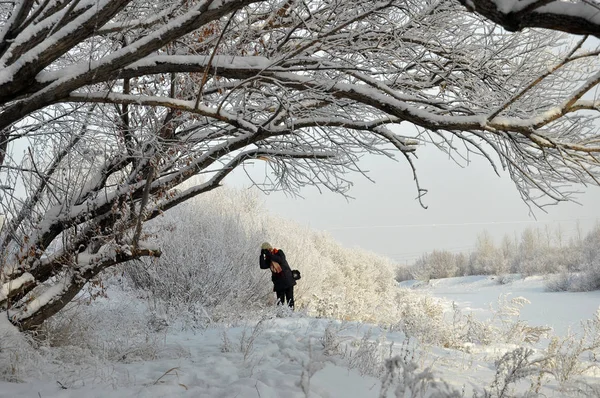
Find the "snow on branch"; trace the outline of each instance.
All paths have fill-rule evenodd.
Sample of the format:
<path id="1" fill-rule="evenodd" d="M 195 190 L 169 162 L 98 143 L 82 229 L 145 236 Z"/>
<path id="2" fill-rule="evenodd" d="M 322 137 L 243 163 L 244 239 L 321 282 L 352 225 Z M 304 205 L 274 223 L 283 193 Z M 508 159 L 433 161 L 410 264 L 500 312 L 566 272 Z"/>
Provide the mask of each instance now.
<path id="1" fill-rule="evenodd" d="M 158 250 L 146 248 L 136 248 L 125 246 L 112 246 L 95 255 L 89 256 L 82 256 L 81 261 L 66 271 L 63 276 L 58 277 L 58 281 L 49 286 L 41 287 L 41 292 L 32 297 L 22 306 L 17 306 L 9 310 L 9 316 L 12 322 L 18 325 L 23 329 L 28 329 L 38 324 L 50 313 L 55 313 L 73 298 L 87 282 L 105 268 L 145 256 L 160 257 L 162 253 Z M 34 285 L 29 285 L 27 291 L 31 291 Z M 29 274 L 29 278 L 24 276 L 20 279 L 31 279 Z"/>
<path id="2" fill-rule="evenodd" d="M 494 169 L 506 168 L 523 199 L 541 205 L 571 198 L 571 184 L 600 183 L 600 138 L 597 127 L 600 105 L 596 92 L 600 83 L 598 50 L 586 37 L 573 44 L 563 33 L 533 30 L 510 34 L 452 1 L 399 1 L 246 0 L 147 2 L 124 0 L 67 0 L 53 7 L 51 2 L 17 2 L 6 5 L 7 20 L 0 30 L 0 185 L 20 189 L 0 190 L 6 222 L 0 233 L 0 254 L 5 261 L 0 270 L 4 296 L 10 296 L 20 310 L 33 290 L 66 279 L 29 310 L 32 325 L 59 308 L 80 285 L 65 273 L 69 266 L 87 273 L 83 259 L 91 270 L 105 248 L 126 248 L 143 235 L 144 221 L 179 203 L 220 186 L 232 170 L 251 161 L 264 161 L 271 172 L 264 180 L 251 181 L 263 191 L 283 189 L 296 194 L 308 184 L 349 196 L 349 173 L 364 173 L 357 161 L 366 154 L 404 159 L 412 170 L 419 201 L 427 191 L 418 180 L 418 146 L 432 144 L 458 162 L 466 163 L 472 153 L 485 157 Z M 465 0 L 477 12 L 490 12 L 509 25 L 511 19 L 531 16 L 550 15 L 557 6 L 563 6 L 565 27 L 582 18 L 596 25 L 592 2 Z M 207 181 L 179 193 L 181 185 L 201 173 Z M 19 157 L 21 143 L 29 147 Z"/>
<path id="3" fill-rule="evenodd" d="M 31 285 L 35 283 L 34 277 L 29 273 L 25 273 L 20 276 L 7 282 L 0 286 L 0 306 L 3 305 L 6 300 L 18 294 L 22 291 L 26 289 Z"/>
<path id="4" fill-rule="evenodd" d="M 528 0 L 524 1 L 504 0 L 458 0 L 469 10 L 475 12 L 502 26 L 509 31 L 514 32 L 533 27 L 551 29 L 579 35 L 588 35 L 600 37 L 600 3 L 596 0 L 577 0 L 573 1 L 561 0 Z"/>
<path id="5" fill-rule="evenodd" d="M 64 100 L 68 102 L 80 102 L 84 103 L 95 102 L 104 103 L 127 104 L 151 106 L 159 106 L 188 112 L 224 121 L 236 127 L 250 131 L 255 132 L 259 129 L 255 125 L 246 122 L 235 115 L 218 108 L 213 108 L 200 104 L 197 107 L 195 101 L 187 101 L 169 98 L 170 97 L 141 96 L 113 93 L 108 94 L 96 93 L 80 94 L 74 93 Z"/>
<path id="6" fill-rule="evenodd" d="M 148 220 L 154 218 L 163 212 L 177 205 L 198 195 L 212 190 L 219 187 L 224 178 L 244 162 L 251 159 L 259 159 L 267 161 L 273 158 L 296 159 L 331 159 L 336 158 L 336 154 L 332 152 L 321 152 L 317 151 L 309 152 L 301 152 L 290 150 L 264 149 L 261 148 L 242 152 L 238 154 L 228 163 L 220 169 L 207 181 L 194 187 L 188 188 L 184 191 L 176 193 L 167 199 L 159 202 L 151 212 L 149 212 Z"/>

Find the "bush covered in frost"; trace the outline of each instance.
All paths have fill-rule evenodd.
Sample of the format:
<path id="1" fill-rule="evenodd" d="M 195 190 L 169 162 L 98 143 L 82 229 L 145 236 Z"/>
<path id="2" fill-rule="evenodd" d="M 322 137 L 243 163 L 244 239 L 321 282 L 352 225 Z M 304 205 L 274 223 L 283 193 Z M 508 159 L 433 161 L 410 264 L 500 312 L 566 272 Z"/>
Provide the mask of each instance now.
<path id="1" fill-rule="evenodd" d="M 394 323 L 398 315 L 395 300 L 394 264 L 388 259 L 363 250 L 343 248 L 329 236 L 269 214 L 253 191 L 222 188 L 191 200 L 156 219 L 146 231 L 149 239 L 162 248 L 162 258 L 129 264 L 125 271 L 136 288 L 144 290 L 151 299 L 161 303 L 166 312 L 194 320 L 208 319 L 215 321 L 227 319 L 243 313 L 273 305 L 274 301 L 269 271 L 260 270 L 258 261 L 261 242 L 266 241 L 283 250 L 292 269 L 300 269 L 302 277 L 295 289 L 296 304 L 299 309 L 305 309 L 310 315 L 382 323 Z"/>

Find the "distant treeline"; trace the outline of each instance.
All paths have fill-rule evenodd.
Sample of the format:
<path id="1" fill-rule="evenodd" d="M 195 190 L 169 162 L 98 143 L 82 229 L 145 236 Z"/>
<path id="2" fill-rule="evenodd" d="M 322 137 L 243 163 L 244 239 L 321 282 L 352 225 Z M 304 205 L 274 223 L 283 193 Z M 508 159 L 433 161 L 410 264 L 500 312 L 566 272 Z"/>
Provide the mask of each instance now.
<path id="1" fill-rule="evenodd" d="M 497 275 L 499 283 L 505 282 L 507 274 L 520 274 L 524 276 L 539 275 L 553 275 L 547 279 L 547 287 L 551 290 L 587 291 L 600 289 L 600 224 L 597 224 L 590 232 L 584 235 L 580 232 L 570 239 L 566 239 L 562 229 L 549 229 L 529 228 L 523 231 L 520 237 L 505 235 L 499 245 L 495 243 L 488 232 L 484 231 L 478 236 L 474 251 L 467 253 L 455 253 L 444 250 L 435 250 L 422 256 L 412 265 L 398 267 L 396 279 L 400 281 L 415 279 L 424 280 L 473 275 Z"/>

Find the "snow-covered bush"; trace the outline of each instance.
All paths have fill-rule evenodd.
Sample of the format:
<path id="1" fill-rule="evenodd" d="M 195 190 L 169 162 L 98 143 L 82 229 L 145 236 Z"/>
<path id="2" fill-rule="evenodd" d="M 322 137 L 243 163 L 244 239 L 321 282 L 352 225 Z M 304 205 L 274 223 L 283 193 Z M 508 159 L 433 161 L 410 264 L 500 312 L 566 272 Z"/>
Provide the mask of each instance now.
<path id="1" fill-rule="evenodd" d="M 581 274 L 576 279 L 574 288 L 568 290 L 577 291 L 588 291 L 600 289 L 600 224 L 597 224 L 591 232 L 587 234 L 582 243 L 582 255 L 584 263 L 581 270 Z"/>
<path id="2" fill-rule="evenodd" d="M 355 369 L 362 375 L 369 375 L 380 378 L 385 374 L 385 361 L 393 354 L 393 344 L 386 341 L 385 335 L 381 334 L 373 340 L 371 329 L 365 333 L 361 339 L 354 342 L 354 348 L 351 352 L 347 354 L 347 360 L 350 368 Z"/>
<path id="3" fill-rule="evenodd" d="M 39 345 L 54 348 L 51 352 L 56 360 L 72 363 L 84 360 L 92 361 L 97 360 L 103 361 L 134 362 L 144 360 L 151 360 L 163 357 L 179 357 L 187 355 L 181 347 L 171 347 L 167 345 L 165 339 L 169 324 L 163 319 L 155 314 L 143 301 L 132 300 L 128 294 L 123 292 L 114 292 L 106 298 L 99 299 L 89 305 L 82 300 L 74 301 L 63 311 L 47 321 L 40 330 L 37 340 Z"/>
<path id="4" fill-rule="evenodd" d="M 389 397 L 388 392 L 394 384 L 396 387 L 393 392 L 395 397 L 400 398 L 409 397 L 413 398 L 430 397 L 459 398 L 465 395 L 452 388 L 442 381 L 436 380 L 433 372 L 430 367 L 420 370 L 416 362 L 411 358 L 405 355 L 397 355 L 385 361 L 385 376 L 383 377 L 382 386 L 380 393 L 380 398 Z"/>
<path id="5" fill-rule="evenodd" d="M 452 332 L 444 317 L 444 309 L 439 300 L 427 295 L 419 295 L 407 290 L 402 290 L 398 295 L 397 299 L 401 309 L 401 313 L 398 321 L 393 327 L 402 331 L 410 338 L 414 338 L 425 344 L 436 344 L 442 346 L 450 339 L 448 334 Z"/>
<path id="6" fill-rule="evenodd" d="M 320 340 L 322 347 L 323 353 L 327 356 L 336 355 L 342 353 L 342 344 L 349 339 L 347 337 L 343 337 L 339 334 L 350 326 L 345 322 L 336 322 L 330 321 L 324 331 L 323 335 Z"/>
<path id="7" fill-rule="evenodd" d="M 305 268 L 323 278 L 317 288 L 312 288 L 312 298 L 307 302 L 310 313 L 324 317 L 332 317 L 349 321 L 358 320 L 374 323 L 393 323 L 398 314 L 395 302 L 396 284 L 394 283 L 393 266 L 389 260 L 371 253 L 356 249 L 344 249 L 328 237 L 322 236 L 320 242 L 319 252 L 317 256 L 320 260 L 313 264 L 314 268 L 309 265 Z"/>
<path id="8" fill-rule="evenodd" d="M 578 272 L 562 272 L 548 277 L 545 282 L 546 289 L 552 292 L 563 291 L 580 292 L 600 290 L 600 264 L 597 266 L 591 265 L 587 267 L 582 271 Z"/>
<path id="9" fill-rule="evenodd" d="M 19 332 L 17 328 L 9 322 L 6 316 L 0 318 L 0 381 L 17 382 L 22 382 L 24 377 L 32 371 L 39 371 L 38 364 L 40 358 L 28 336 Z"/>
<path id="10" fill-rule="evenodd" d="M 570 248 L 564 255 L 572 257 L 571 262 L 564 268 L 563 272 L 549 277 L 546 282 L 546 288 L 550 291 L 572 291 L 576 292 L 600 290 L 600 225 L 596 225 L 585 237 L 579 245 L 572 244 Z M 573 260 L 577 261 L 576 266 Z"/>
<path id="11" fill-rule="evenodd" d="M 470 259 L 471 265 L 471 274 L 490 275 L 502 275 L 510 272 L 508 258 L 504 256 L 502 251 L 496 247 L 490 234 L 486 230 L 478 235 L 475 250 L 472 254 Z"/>
<path id="12" fill-rule="evenodd" d="M 196 321 L 215 319 L 216 313 L 233 313 L 249 306 L 264 303 L 272 288 L 266 272 L 262 272 L 258 266 L 259 247 L 264 238 L 266 225 L 259 217 L 259 206 L 256 197 L 245 192 L 224 189 L 196 198 L 165 214 L 153 223 L 148 231 L 162 248 L 162 258 L 129 264 L 126 271 L 136 287 L 150 293 L 153 300 L 159 300 L 161 304 L 167 305 L 169 313 Z"/>
<path id="13" fill-rule="evenodd" d="M 416 278 L 415 278 L 412 271 L 413 267 L 405 265 L 399 265 L 397 269 L 396 268 L 395 278 L 397 282 L 408 281 L 406 280 L 418 279 Z"/>
<path id="14" fill-rule="evenodd" d="M 434 250 L 433 252 L 424 254 L 415 261 L 411 266 L 396 269 L 396 280 L 400 282 L 405 280 L 414 279 L 427 282 L 431 279 L 436 279 L 452 277 L 459 275 L 465 272 L 464 268 L 467 263 L 464 256 L 458 256 L 450 252 L 442 250 Z"/>
<path id="15" fill-rule="evenodd" d="M 517 344 L 526 344 L 535 343 L 550 332 L 550 328 L 530 326 L 520 319 L 520 309 L 529 302 L 522 297 L 511 298 L 507 295 L 500 296 L 495 307 L 491 308 L 493 316 L 489 319 L 483 321 L 475 319 L 471 313 L 464 314 L 454 304 L 452 313 L 447 312 L 441 301 L 426 295 L 415 294 L 409 290 L 401 291 L 399 298 L 401 313 L 400 319 L 392 328 L 403 331 L 408 337 L 414 338 L 422 343 L 463 350 L 467 350 L 471 344 L 487 345 L 499 342 Z"/>
<path id="16" fill-rule="evenodd" d="M 438 279 L 456 276 L 458 268 L 456 264 L 456 260 L 454 254 L 447 251 L 442 251 L 434 250 L 434 251 L 426 255 L 421 260 L 424 266 L 419 271 L 424 275 L 416 278 L 421 280 Z"/>
<path id="17" fill-rule="evenodd" d="M 586 391 L 598 391 L 597 387 L 587 384 L 580 377 L 592 369 L 597 370 L 600 366 L 597 359 L 600 354 L 600 311 L 590 320 L 583 322 L 583 332 L 581 336 L 577 336 L 571 333 L 564 337 L 553 337 L 545 350 L 538 350 L 522 346 L 507 352 L 495 362 L 496 372 L 493 380 L 489 387 L 483 390 L 483 398 L 506 398 L 516 396 L 513 392 L 515 385 L 522 381 L 529 385 L 529 390 L 524 396 L 530 397 L 543 396 L 539 391 L 546 376 L 551 376 L 557 381 L 562 392 L 570 392 L 569 396 L 598 396 L 593 394 L 587 394 Z"/>
<path id="18" fill-rule="evenodd" d="M 546 371 L 554 376 L 559 383 L 563 386 L 572 381 L 577 376 L 583 375 L 588 371 L 592 369 L 596 370 L 600 369 L 600 333 L 600 308 L 592 319 L 582 322 L 582 334 L 578 336 L 570 332 L 563 338 L 556 337 L 552 338 L 546 350 L 547 360 L 545 366 Z"/>
<path id="19" fill-rule="evenodd" d="M 251 310 L 255 311 L 274 304 L 270 273 L 259 268 L 258 261 L 260 245 L 264 240 L 283 250 L 292 269 L 300 269 L 302 276 L 295 289 L 295 301 L 298 309 L 304 308 L 312 315 L 390 324 L 396 322 L 398 314 L 395 302 L 394 264 L 384 257 L 358 249 L 345 249 L 327 235 L 269 214 L 254 191 L 223 188 L 193 199 L 153 221 L 146 233 L 163 251 L 162 258 L 129 264 L 127 272 L 136 287 L 145 291 L 151 300 L 172 318 L 176 317 L 195 322 L 241 319 Z"/>
<path id="20" fill-rule="evenodd" d="M 545 289 L 550 292 L 555 292 L 568 291 L 573 284 L 573 279 L 575 274 L 564 271 L 557 274 L 549 275 L 544 279 Z"/>
<path id="21" fill-rule="evenodd" d="M 585 263 L 590 264 L 600 264 L 600 224 L 596 224 L 594 228 L 587 234 L 583 240 L 582 245 L 582 249 L 583 259 Z"/>
<path id="22" fill-rule="evenodd" d="M 489 388 L 484 389 L 483 398 L 510 398 L 515 397 L 513 390 L 514 385 L 521 381 L 529 379 L 543 373 L 543 365 L 544 359 L 536 358 L 535 352 L 532 348 L 519 347 L 506 353 L 495 362 L 496 372 L 493 380 Z M 535 392 L 535 385 L 530 384 L 531 386 L 529 393 L 525 396 L 538 396 Z"/>

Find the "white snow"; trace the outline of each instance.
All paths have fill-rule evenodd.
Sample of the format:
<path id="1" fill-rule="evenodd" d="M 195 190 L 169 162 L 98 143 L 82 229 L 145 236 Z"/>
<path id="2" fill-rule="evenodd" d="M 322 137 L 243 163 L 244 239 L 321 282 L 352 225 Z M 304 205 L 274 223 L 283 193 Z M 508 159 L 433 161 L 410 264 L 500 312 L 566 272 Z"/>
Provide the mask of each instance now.
<path id="1" fill-rule="evenodd" d="M 0 338 L 6 338 L 6 336 L 16 336 L 18 332 L 17 328 L 9 322 L 5 312 L 0 312 Z"/>
<path id="2" fill-rule="evenodd" d="M 23 312 L 26 313 L 31 313 L 37 311 L 41 307 L 52 301 L 57 298 L 59 294 L 66 286 L 67 281 L 68 280 L 64 279 L 52 286 L 47 289 L 37 297 L 33 298 L 27 305 Z M 18 315 L 19 313 L 13 315 L 11 311 L 9 311 L 10 316 Z"/>
<path id="3" fill-rule="evenodd" d="M 415 290 L 426 292 L 450 302 L 454 301 L 461 309 L 473 311 L 481 319 L 491 316 L 490 305 L 495 305 L 502 294 L 509 294 L 513 297 L 522 296 L 531 302 L 521 310 L 521 319 L 534 326 L 549 326 L 553 328 L 555 334 L 565 335 L 570 327 L 574 331 L 580 330 L 580 321 L 591 318 L 600 307 L 600 291 L 588 292 L 547 292 L 544 287 L 544 277 L 534 276 L 523 279 L 515 275 L 514 281 L 504 284 L 498 283 L 498 277 L 488 276 L 474 276 L 433 280 L 427 285 L 413 281 L 401 282 L 401 286 L 413 286 Z"/>
<path id="4" fill-rule="evenodd" d="M 250 322 L 248 327 L 243 326 L 225 329 L 211 328 L 199 334 L 188 332 L 169 335 L 167 339 L 167 347 L 179 347 L 183 353 L 181 358 L 172 358 L 168 355 L 161 359 L 128 364 L 116 363 L 110 365 L 110 370 L 98 369 L 85 379 L 75 382 L 72 378 L 73 370 L 64 370 L 63 375 L 55 375 L 60 384 L 53 380 L 29 380 L 23 384 L 0 382 L 0 397 L 38 396 L 38 392 L 44 397 L 153 397 L 179 396 L 184 397 L 305 397 L 300 385 L 303 369 L 316 365 L 318 370 L 309 380 L 311 397 L 378 397 L 380 381 L 370 376 L 361 376 L 359 371 L 340 364 L 336 358 L 323 355 L 320 340 L 329 321 L 294 317 L 268 320 L 262 326 L 262 330 L 245 356 L 240 344 L 244 331 L 249 335 L 256 322 Z M 232 344 L 229 349 L 224 349 L 223 338 L 225 332 Z M 354 336 L 361 331 L 355 327 L 347 331 L 348 336 Z M 401 342 L 403 336 L 396 334 L 394 338 Z M 105 384 L 103 378 L 112 381 Z"/>
<path id="5" fill-rule="evenodd" d="M 471 386 L 489 386 L 495 374 L 494 361 L 515 344 L 497 344 L 475 347 L 469 352 L 430 346 L 420 346 L 413 340 L 407 340 L 403 333 L 383 330 L 371 325 L 308 317 L 301 313 L 287 314 L 283 317 L 263 317 L 262 321 L 246 319 L 235 327 L 217 323 L 202 331 L 178 331 L 171 327 L 154 339 L 135 334 L 127 322 L 145 316 L 146 305 L 130 292 L 110 291 L 109 298 L 96 301 L 86 311 L 95 312 L 93 329 L 106 339 L 105 345 L 124 345 L 125 339 L 108 329 L 111 322 L 106 314 L 121 317 L 122 327 L 130 333 L 129 338 L 149 341 L 148 350 L 154 350 L 153 358 L 129 362 L 129 356 L 135 357 L 136 349 L 121 347 L 124 353 L 117 356 L 122 359 L 95 363 L 88 358 L 85 350 L 66 347 L 59 358 L 44 364 L 39 377 L 28 377 L 21 383 L 0 382 L 0 397 L 101 397 L 105 398 L 128 397 L 295 397 L 366 398 L 380 396 L 381 378 L 364 371 L 373 368 L 374 353 L 381 353 L 380 359 L 399 354 L 413 358 L 419 372 L 431 367 L 435 378 L 440 377 L 458 391 L 464 388 L 466 396 L 472 396 Z M 544 291 L 542 277 L 518 278 L 501 286 L 494 277 L 465 277 L 431 281 L 427 283 L 410 281 L 400 284 L 417 294 L 432 294 L 447 303 L 454 301 L 465 310 L 471 310 L 479 317 L 485 318 L 489 303 L 494 303 L 500 294 L 526 297 L 531 303 L 521 312 L 521 319 L 533 325 L 550 325 L 562 334 L 570 326 L 576 327 L 580 320 L 590 318 L 600 302 L 600 292 L 582 293 L 550 293 Z M 541 388 L 546 397 L 565 397 L 555 384 L 550 388 Z M 0 333 L 15 330 L 0 317 Z M 598 385 L 600 374 L 588 374 L 587 381 Z M 367 354 L 358 348 L 366 342 L 375 348 Z M 50 353 L 60 348 L 45 348 Z M 393 397 L 393 387 L 386 396 Z M 334 353 L 325 348 L 337 347 Z M 333 342 L 325 336 L 333 336 Z"/>
<path id="6" fill-rule="evenodd" d="M 526 7 L 537 0 L 496 0 L 496 5 L 498 10 L 503 13 L 507 14 L 511 12 L 517 12 L 522 9 Z"/>
<path id="7" fill-rule="evenodd" d="M 554 1 L 535 10 L 541 13 L 550 13 L 558 15 L 581 17 L 581 18 L 586 19 L 593 24 L 600 22 L 600 14 L 598 11 L 596 4 L 582 1 L 581 2 L 561 1 Z"/>
<path id="8" fill-rule="evenodd" d="M 597 9 L 595 4 L 585 2 L 585 1 L 578 2 L 561 0 L 557 0 L 551 2 L 536 9 L 534 12 L 545 13 L 550 13 L 558 15 L 563 15 L 580 17 L 586 19 L 592 23 L 597 23 L 600 19 L 600 14 Z M 512 12 L 516 13 L 526 8 L 532 4 L 536 3 L 537 0 L 495 0 L 496 7 L 501 13 L 508 14 Z"/>
<path id="9" fill-rule="evenodd" d="M 29 273 L 25 273 L 17 278 L 6 283 L 0 287 L 0 301 L 6 299 L 9 292 L 9 290 L 16 290 L 20 288 L 24 284 L 28 282 L 34 282 L 35 280 L 33 276 Z"/>

